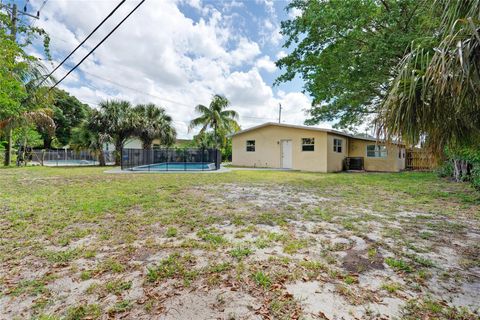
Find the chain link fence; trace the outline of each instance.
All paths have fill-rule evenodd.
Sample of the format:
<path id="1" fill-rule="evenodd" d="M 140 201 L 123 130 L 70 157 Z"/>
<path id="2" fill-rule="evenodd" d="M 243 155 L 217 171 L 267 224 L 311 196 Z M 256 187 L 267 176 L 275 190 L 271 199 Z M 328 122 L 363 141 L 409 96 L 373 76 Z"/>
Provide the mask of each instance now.
<path id="1" fill-rule="evenodd" d="M 100 164 L 100 155 L 98 152 L 94 152 L 87 150 L 55 149 L 57 150 L 33 150 L 26 152 L 25 156 L 29 163 L 38 164 L 44 166 L 94 166 Z M 107 165 L 113 165 L 115 160 L 114 153 L 111 151 L 102 151 L 106 166 Z"/>

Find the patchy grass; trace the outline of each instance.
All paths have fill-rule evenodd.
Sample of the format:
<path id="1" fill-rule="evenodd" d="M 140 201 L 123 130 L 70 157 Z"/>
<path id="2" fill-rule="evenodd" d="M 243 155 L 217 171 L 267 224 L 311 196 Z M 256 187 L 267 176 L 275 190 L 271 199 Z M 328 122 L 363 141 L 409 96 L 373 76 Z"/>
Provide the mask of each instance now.
<path id="1" fill-rule="evenodd" d="M 407 262 L 403 260 L 391 258 L 386 258 L 385 261 L 386 264 L 392 268 L 397 271 L 401 271 L 405 272 L 410 273 L 414 271 L 414 267 L 412 266 Z"/>
<path id="2" fill-rule="evenodd" d="M 267 318 L 288 319 L 323 315 L 328 318 L 371 318 L 378 304 L 386 298 L 396 299 L 380 317 L 401 318 L 478 319 L 480 215 L 480 195 L 465 184 L 456 184 L 427 173 L 378 174 L 325 174 L 271 171 L 234 171 L 222 174 L 114 175 L 103 174 L 103 168 L 50 168 L 32 167 L 0 169 L 0 318 L 45 319 L 84 319 L 132 317 L 146 318 L 167 313 L 176 296 L 185 290 L 203 296 L 216 290 L 222 294 L 235 292 L 248 297 L 233 301 L 229 310 L 238 310 L 237 318 L 253 318 L 259 314 Z M 231 302 L 220 299 L 211 304 L 205 314 L 190 316 L 200 318 L 229 318 L 225 306 Z M 308 285 L 313 281 L 319 282 L 299 295 L 286 288 L 293 283 Z M 331 308 L 332 301 L 342 301 L 342 308 Z M 416 297 L 408 303 L 405 291 Z M 452 301 L 446 305 L 441 300 Z"/>
<path id="3" fill-rule="evenodd" d="M 169 227 L 166 232 L 166 236 L 170 238 L 175 237 L 177 236 L 178 232 L 177 228 L 173 227 Z"/>
<path id="4" fill-rule="evenodd" d="M 162 260 L 154 267 L 149 267 L 147 273 L 147 281 L 154 282 L 160 280 L 171 278 L 184 278 L 190 280 L 195 277 L 196 272 L 190 268 L 194 265 L 194 257 L 189 255 L 183 256 L 177 253 L 173 253 L 169 257 Z"/>
<path id="5" fill-rule="evenodd" d="M 96 304 L 89 304 L 85 305 L 81 305 L 67 308 L 66 314 L 64 318 L 66 320 L 71 320 L 86 319 L 90 318 L 91 319 L 95 319 L 100 317 L 102 312 L 100 306 Z M 39 318 L 42 319 L 49 319 L 47 318 Z"/>
<path id="6" fill-rule="evenodd" d="M 257 271 L 252 275 L 254 280 L 257 284 L 265 289 L 267 289 L 271 286 L 272 282 L 271 278 L 268 275 L 261 271 Z"/>
<path id="7" fill-rule="evenodd" d="M 122 293 L 123 291 L 128 290 L 132 287 L 132 282 L 130 281 L 114 280 L 106 283 L 105 288 L 108 293 L 112 293 L 118 295 Z"/>
<path id="8" fill-rule="evenodd" d="M 235 258 L 239 260 L 243 259 L 243 258 L 248 256 L 252 254 L 254 252 L 248 247 L 236 247 L 230 251 L 230 255 Z"/>

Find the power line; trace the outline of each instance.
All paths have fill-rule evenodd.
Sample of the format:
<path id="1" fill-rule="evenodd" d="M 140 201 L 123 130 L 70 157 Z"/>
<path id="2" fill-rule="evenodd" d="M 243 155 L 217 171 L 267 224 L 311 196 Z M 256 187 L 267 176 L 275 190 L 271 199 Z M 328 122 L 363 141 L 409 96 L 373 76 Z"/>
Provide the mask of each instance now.
<path id="1" fill-rule="evenodd" d="M 75 49 L 69 54 L 41 81 L 37 86 L 38 87 L 42 84 L 61 66 L 91 37 L 112 15 L 116 12 L 118 8 L 126 2 L 126 0 L 122 0 L 101 22 L 101 23 L 97 25 L 83 41 L 79 43 Z M 39 10 L 40 11 L 43 7 L 47 0 L 45 0 L 42 6 Z"/>
<path id="2" fill-rule="evenodd" d="M 42 10 L 48 1 L 49 0 L 44 0 L 42 4 L 38 10 L 37 11 L 37 16 L 39 19 L 40 15 L 40 14 Z M 34 27 L 36 22 L 39 20 L 37 18 L 36 20 L 32 20 L 31 24 L 30 22 L 30 27 Z"/>
<path id="3" fill-rule="evenodd" d="M 105 77 L 100 76 L 84 70 L 81 70 L 82 72 L 91 76 L 105 81 L 113 84 L 119 87 L 125 88 L 139 93 L 148 96 L 150 96 L 159 100 L 190 108 L 192 107 L 192 105 L 169 99 L 137 89 L 117 82 L 112 80 Z M 248 116 L 240 115 L 241 118 L 245 118 L 259 120 L 265 120 L 274 121 L 279 120 L 274 118 L 260 117 Z M 97 103 L 85 101 L 94 105 L 98 105 Z M 86 85 L 92 88 L 96 88 L 94 86 L 90 86 L 87 82 Z M 287 114 L 292 114 L 297 112 L 290 112 Z M 188 122 L 182 121 L 180 121 L 186 123 Z"/>
<path id="4" fill-rule="evenodd" d="M 74 68 L 73 68 L 63 77 L 52 86 L 49 90 L 51 90 L 57 86 L 59 84 L 71 73 L 79 66 L 105 41 L 127 20 L 130 16 L 132 14 L 147 0 L 142 0 L 129 14 L 116 25 L 114 29 L 113 29 L 86 55 L 80 62 L 76 64 Z"/>
<path id="5" fill-rule="evenodd" d="M 122 84 L 119 83 L 104 77 L 93 74 L 84 70 L 81 71 L 93 77 L 100 79 L 118 86 L 121 87 L 146 95 L 168 102 L 176 104 L 191 108 L 193 106 L 183 103 L 173 100 L 164 98 L 132 87 Z"/>
<path id="6" fill-rule="evenodd" d="M 126 88 L 126 89 L 134 91 L 147 96 L 150 96 L 159 100 L 160 100 L 178 105 L 184 106 L 190 108 L 192 107 L 192 105 L 165 98 L 162 97 L 157 95 L 140 90 L 117 82 L 105 77 L 100 76 L 84 70 L 81 70 L 82 72 L 91 76 L 113 84 L 119 87 Z M 96 88 L 94 86 L 88 85 L 88 82 L 84 84 L 92 88 Z"/>
<path id="7" fill-rule="evenodd" d="M 37 14 L 38 16 L 40 12 L 44 7 L 48 1 L 49 0 L 44 0 L 41 6 L 37 12 Z"/>

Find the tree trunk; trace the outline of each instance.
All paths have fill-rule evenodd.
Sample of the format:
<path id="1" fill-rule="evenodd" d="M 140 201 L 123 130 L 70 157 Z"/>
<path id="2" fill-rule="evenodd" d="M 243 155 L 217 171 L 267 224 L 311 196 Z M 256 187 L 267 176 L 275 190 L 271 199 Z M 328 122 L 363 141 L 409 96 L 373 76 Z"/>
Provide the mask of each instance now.
<path id="1" fill-rule="evenodd" d="M 456 182 L 460 182 L 461 180 L 462 175 L 461 164 L 461 160 L 455 159 L 453 160 L 454 164 L 454 178 Z"/>
<path id="2" fill-rule="evenodd" d="M 454 159 L 454 178 L 456 182 L 459 182 L 464 181 L 469 179 L 471 174 L 471 164 L 467 161 L 458 159 Z"/>
<path id="3" fill-rule="evenodd" d="M 122 141 L 119 139 L 118 138 L 115 142 L 115 164 L 116 166 L 120 166 L 121 164 L 121 159 L 122 155 L 123 145 Z"/>
<path id="4" fill-rule="evenodd" d="M 27 155 L 26 151 L 27 147 L 27 139 L 25 136 L 24 142 L 22 156 L 24 164 L 24 166 L 27 166 Z"/>
<path id="5" fill-rule="evenodd" d="M 465 180 L 469 178 L 470 172 L 469 167 L 469 163 L 467 161 L 463 160 L 461 162 L 462 176 L 462 180 Z"/>
<path id="6" fill-rule="evenodd" d="M 100 150 L 99 157 L 99 165 L 103 167 L 104 166 L 106 166 L 105 155 L 104 151 L 102 150 L 104 149 Z"/>
<path id="7" fill-rule="evenodd" d="M 214 123 L 214 135 L 215 149 L 218 149 L 218 144 L 217 129 L 217 125 L 218 124 Z"/>
<path id="8" fill-rule="evenodd" d="M 4 163 L 5 166 L 9 166 L 11 162 L 12 148 L 13 141 L 12 136 L 12 129 L 8 129 L 7 136 L 7 144 L 5 152 L 5 156 Z"/>
<path id="9" fill-rule="evenodd" d="M 43 140 L 43 148 L 46 149 L 51 149 L 51 145 L 53 140 L 51 137 L 44 137 Z"/>

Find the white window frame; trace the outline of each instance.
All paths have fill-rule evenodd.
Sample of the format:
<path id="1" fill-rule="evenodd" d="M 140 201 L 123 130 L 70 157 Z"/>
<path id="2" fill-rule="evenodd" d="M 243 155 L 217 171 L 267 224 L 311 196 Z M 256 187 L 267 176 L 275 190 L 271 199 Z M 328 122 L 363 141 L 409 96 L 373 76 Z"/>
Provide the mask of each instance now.
<path id="1" fill-rule="evenodd" d="M 302 152 L 314 152 L 315 150 L 315 138 L 313 137 L 309 138 L 301 138 L 301 148 Z M 304 150 L 304 147 L 312 147 L 312 149 L 310 150 Z M 311 140 L 311 143 L 305 143 L 305 140 Z"/>
<path id="2" fill-rule="evenodd" d="M 382 145 L 372 144 L 366 146 L 366 154 L 367 158 L 377 158 L 384 159 L 388 157 L 388 151 L 386 147 L 387 146 Z M 370 146 L 374 146 L 374 155 L 369 155 L 369 147 L 372 147 Z"/>
<path id="3" fill-rule="evenodd" d="M 333 141 L 333 151 L 337 153 L 343 153 L 343 139 L 338 138 L 334 138 Z M 338 146 L 336 142 L 339 142 L 339 144 Z M 340 148 L 340 152 L 339 150 Z"/>
<path id="4" fill-rule="evenodd" d="M 246 152 L 255 152 L 256 150 L 256 141 L 254 140 L 246 140 Z M 251 149 L 253 146 L 253 150 L 249 150 L 249 146 Z M 253 142 L 253 144 L 249 144 L 249 142 Z"/>

